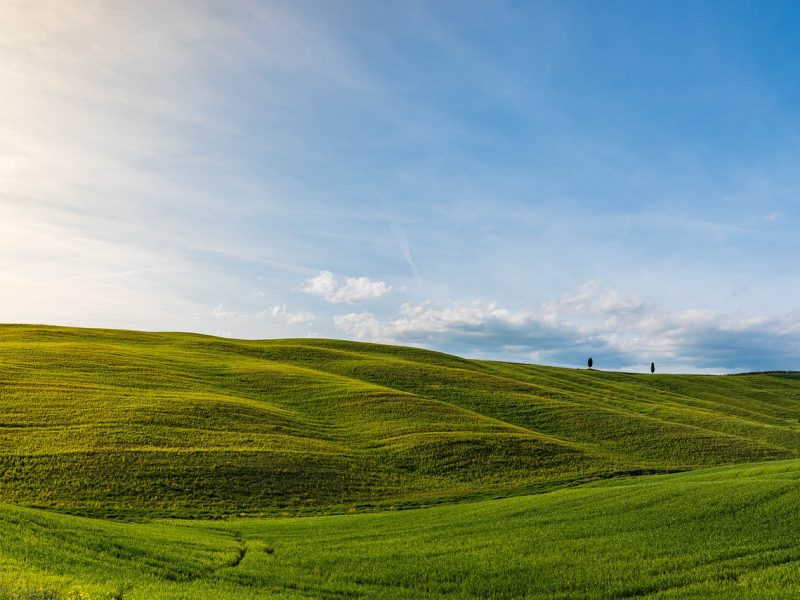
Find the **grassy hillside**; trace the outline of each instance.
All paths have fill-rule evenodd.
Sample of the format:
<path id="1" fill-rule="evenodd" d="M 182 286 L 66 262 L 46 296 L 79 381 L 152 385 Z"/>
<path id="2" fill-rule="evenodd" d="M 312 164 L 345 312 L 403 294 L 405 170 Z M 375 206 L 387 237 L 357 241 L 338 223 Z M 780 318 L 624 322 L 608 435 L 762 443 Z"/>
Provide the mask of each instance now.
<path id="1" fill-rule="evenodd" d="M 727 467 L 681 474 L 622 479 L 544 494 L 415 510 L 338 516 L 198 522 L 119 523 L 7 506 L 0 507 L 0 597 L 49 599 L 68 598 L 309 598 L 598 598 L 788 598 L 800 595 L 800 560 L 798 498 L 800 491 L 800 459 L 741 467 Z"/>
<path id="2" fill-rule="evenodd" d="M 644 376 L 474 361 L 416 349 L 326 340 L 237 341 L 190 334 L 170 334 L 0 325 L 0 501 L 97 515 L 198 516 L 324 512 L 423 505 L 455 499 L 540 491 L 628 473 L 660 472 L 800 456 L 800 382 L 794 374 L 771 374 L 735 377 Z"/>

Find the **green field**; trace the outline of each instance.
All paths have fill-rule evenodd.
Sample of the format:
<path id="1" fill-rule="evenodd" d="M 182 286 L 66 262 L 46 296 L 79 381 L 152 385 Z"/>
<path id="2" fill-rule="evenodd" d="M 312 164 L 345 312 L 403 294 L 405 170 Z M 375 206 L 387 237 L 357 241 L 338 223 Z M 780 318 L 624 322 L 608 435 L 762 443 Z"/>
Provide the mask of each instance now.
<path id="1" fill-rule="evenodd" d="M 791 373 L 726 377 L 623 374 L 471 360 L 417 349 L 318 339 L 239 341 L 196 335 L 5 325 L 0 332 L 0 597 L 23 598 L 480 597 L 484 598 L 787 597 L 800 593 L 800 488 L 800 376 Z"/>

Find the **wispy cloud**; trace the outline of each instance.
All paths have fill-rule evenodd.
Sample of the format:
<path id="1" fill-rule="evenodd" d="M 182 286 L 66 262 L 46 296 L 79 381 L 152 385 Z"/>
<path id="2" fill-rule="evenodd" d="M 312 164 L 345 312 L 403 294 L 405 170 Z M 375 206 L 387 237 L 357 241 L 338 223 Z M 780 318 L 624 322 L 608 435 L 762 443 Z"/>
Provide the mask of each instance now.
<path id="1" fill-rule="evenodd" d="M 390 229 L 393 237 L 401 252 L 403 259 L 410 268 L 413 275 L 417 282 L 423 282 L 423 279 L 412 256 L 411 247 L 408 238 L 397 217 L 393 215 L 388 203 L 384 197 L 378 192 L 375 194 L 381 199 L 384 215 Z"/>
<path id="2" fill-rule="evenodd" d="M 314 316 L 312 313 L 303 311 L 290 311 L 285 304 L 280 306 L 274 306 L 268 309 L 265 314 L 269 315 L 273 319 L 279 320 L 291 325 L 310 324 L 314 322 Z"/>
<path id="3" fill-rule="evenodd" d="M 317 296 L 331 303 L 341 303 L 354 304 L 380 298 L 391 291 L 391 287 L 386 282 L 378 280 L 372 280 L 366 277 L 347 277 L 341 279 L 329 271 L 322 271 L 317 276 L 307 279 L 305 284 L 299 289 L 308 294 Z"/>
<path id="4" fill-rule="evenodd" d="M 270 114 L 286 124 L 294 119 L 296 96 L 310 80 L 319 85 L 355 89 L 362 83 L 342 43 L 312 19 L 286 4 L 243 3 L 233 10 L 211 10 L 205 5 L 179 1 L 166 4 L 146 0 L 129 5 L 112 2 L 66 0 L 62 2 L 4 3 L 0 6 L 0 85 L 4 96 L 0 108 L 0 229 L 0 282 L 6 291 L 0 298 L 1 320 L 40 321 L 81 325 L 107 325 L 167 329 L 203 329 L 216 326 L 197 317 L 224 298 L 226 305 L 249 304 L 261 272 L 294 280 L 315 249 L 294 242 L 294 232 L 282 224 L 313 209 L 314 199 L 278 173 L 253 173 L 245 163 L 301 150 L 302 142 L 292 145 L 291 126 L 251 122 L 260 114 Z M 299 324 L 298 318 L 280 312 L 272 321 Z M 270 297 L 278 303 L 286 299 L 277 285 Z M 281 78 L 297 78 L 294 85 L 270 85 Z M 261 325 L 261 334 L 281 331 Z M 260 106 L 257 114 L 248 109 L 253 102 Z"/>
<path id="5" fill-rule="evenodd" d="M 272 306 L 255 312 L 251 312 L 239 310 L 227 309 L 223 304 L 219 304 L 212 309 L 211 313 L 215 319 L 221 320 L 232 319 L 260 320 L 265 319 L 272 319 L 292 325 L 299 324 L 311 324 L 314 320 L 314 316 L 312 313 L 303 311 L 292 311 L 286 305 Z"/>

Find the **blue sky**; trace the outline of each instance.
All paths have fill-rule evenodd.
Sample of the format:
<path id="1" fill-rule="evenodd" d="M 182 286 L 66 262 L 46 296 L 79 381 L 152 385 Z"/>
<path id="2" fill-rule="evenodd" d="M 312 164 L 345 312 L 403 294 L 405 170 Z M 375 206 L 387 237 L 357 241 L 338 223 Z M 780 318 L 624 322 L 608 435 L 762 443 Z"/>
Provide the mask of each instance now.
<path id="1" fill-rule="evenodd" d="M 796 3 L 704 2 L 125 2 L 55 1 L 2 3 L 0 16 L 0 321 L 190 331 L 249 338 L 324 336 L 417 345 L 477 357 L 580 366 L 590 354 L 599 368 L 645 370 L 653 360 L 660 371 L 701 372 L 800 368 L 800 201 L 800 8 Z"/>

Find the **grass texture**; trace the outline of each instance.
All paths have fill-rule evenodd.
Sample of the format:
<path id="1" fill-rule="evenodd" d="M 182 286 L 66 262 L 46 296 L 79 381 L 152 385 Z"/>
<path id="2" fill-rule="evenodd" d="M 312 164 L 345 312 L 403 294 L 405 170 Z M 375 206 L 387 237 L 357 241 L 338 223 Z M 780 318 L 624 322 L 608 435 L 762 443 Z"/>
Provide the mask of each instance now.
<path id="1" fill-rule="evenodd" d="M 302 598 L 377 598 L 398 599 L 451 598 L 788 598 L 800 595 L 800 546 L 797 542 L 800 461 L 795 460 L 661 476 L 636 477 L 542 494 L 405 511 L 297 518 L 254 518 L 225 521 L 161 521 L 149 523 L 121 523 L 9 506 L 0 507 L 0 526 L 5 540 L 0 550 L 0 597 L 53 599 Z"/>
<path id="2" fill-rule="evenodd" d="M 800 515 L 800 376 L 790 373 L 766 373 L 732 377 L 639 375 L 470 360 L 412 348 L 316 339 L 241 341 L 191 334 L 1 325 L 0 344 L 0 598 L 38 600 L 198 598 L 782 598 L 800 595 L 800 544 L 796 539 Z"/>

